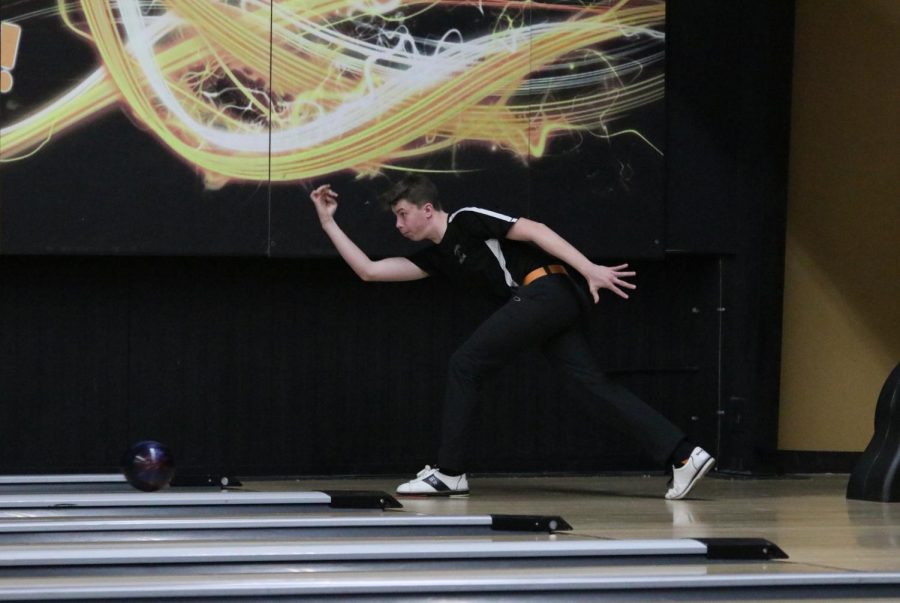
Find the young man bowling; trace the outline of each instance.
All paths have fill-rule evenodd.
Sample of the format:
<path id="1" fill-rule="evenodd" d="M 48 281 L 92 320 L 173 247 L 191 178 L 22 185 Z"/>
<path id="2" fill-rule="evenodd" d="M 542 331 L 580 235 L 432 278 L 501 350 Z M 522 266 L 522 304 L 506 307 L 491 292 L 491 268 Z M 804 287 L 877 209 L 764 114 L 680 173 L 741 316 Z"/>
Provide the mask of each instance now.
<path id="1" fill-rule="evenodd" d="M 564 378 L 583 388 L 593 401 L 592 410 L 599 418 L 613 416 L 660 466 L 672 465 L 672 478 L 665 499 L 683 499 L 716 462 L 707 451 L 688 441 L 683 432 L 627 389 L 613 382 L 597 367 L 579 316 L 592 301 L 598 302 L 601 288 L 626 299 L 635 286 L 628 280 L 636 274 L 625 264 L 611 267 L 595 264 L 546 225 L 524 218 L 515 218 L 484 209 L 468 207 L 449 214 L 442 209 L 435 186 L 425 177 L 409 174 L 381 197 L 394 214 L 396 228 L 407 239 L 434 243 L 408 256 L 372 261 L 340 228 L 334 219 L 339 195 L 326 183 L 310 193 L 322 227 L 341 256 L 361 279 L 368 281 L 411 281 L 434 275 L 444 276 L 502 299 L 505 303 L 476 329 L 450 359 L 443 410 L 437 467 L 426 466 L 415 478 L 397 487 L 398 495 L 435 496 L 465 495 L 470 492 L 466 475 L 466 435 L 477 404 L 481 381 L 528 346 L 537 345 Z"/>

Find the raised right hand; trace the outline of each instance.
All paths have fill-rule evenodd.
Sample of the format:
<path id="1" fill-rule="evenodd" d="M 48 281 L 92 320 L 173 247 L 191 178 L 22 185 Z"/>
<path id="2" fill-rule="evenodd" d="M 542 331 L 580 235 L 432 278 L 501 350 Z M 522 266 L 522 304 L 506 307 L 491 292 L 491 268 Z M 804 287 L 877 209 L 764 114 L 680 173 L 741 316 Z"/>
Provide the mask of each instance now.
<path id="1" fill-rule="evenodd" d="M 315 189 L 311 192 L 310 197 L 314 205 L 321 223 L 324 224 L 332 220 L 337 207 L 337 200 L 338 194 L 332 190 L 330 184 L 324 184 Z"/>

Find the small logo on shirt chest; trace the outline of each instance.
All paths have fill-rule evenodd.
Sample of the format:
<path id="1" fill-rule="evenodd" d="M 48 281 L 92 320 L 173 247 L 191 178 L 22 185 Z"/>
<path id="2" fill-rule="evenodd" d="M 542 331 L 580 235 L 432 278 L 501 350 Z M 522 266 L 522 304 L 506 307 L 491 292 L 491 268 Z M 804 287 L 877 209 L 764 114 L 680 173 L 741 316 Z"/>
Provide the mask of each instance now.
<path id="1" fill-rule="evenodd" d="M 467 256 L 460 244 L 456 244 L 454 248 L 453 252 L 455 256 L 458 260 L 459 264 L 463 264 L 465 261 Z"/>

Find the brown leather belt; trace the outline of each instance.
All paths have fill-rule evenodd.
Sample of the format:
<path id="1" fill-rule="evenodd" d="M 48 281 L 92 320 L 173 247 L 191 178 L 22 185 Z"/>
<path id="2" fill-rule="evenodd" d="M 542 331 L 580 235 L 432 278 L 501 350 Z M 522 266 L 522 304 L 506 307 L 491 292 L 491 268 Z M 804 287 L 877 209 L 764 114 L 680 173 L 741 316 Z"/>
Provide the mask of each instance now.
<path id="1" fill-rule="evenodd" d="M 523 279 L 522 286 L 526 286 L 538 279 L 549 274 L 567 274 L 567 270 L 564 266 L 557 264 L 551 264 L 553 265 L 544 266 L 537 268 L 527 274 Z"/>

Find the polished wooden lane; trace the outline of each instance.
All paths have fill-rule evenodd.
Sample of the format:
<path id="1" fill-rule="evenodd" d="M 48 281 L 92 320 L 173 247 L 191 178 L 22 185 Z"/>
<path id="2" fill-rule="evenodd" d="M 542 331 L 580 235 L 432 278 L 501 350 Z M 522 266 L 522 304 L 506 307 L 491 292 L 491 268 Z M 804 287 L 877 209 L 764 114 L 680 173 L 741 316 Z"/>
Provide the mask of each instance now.
<path id="1" fill-rule="evenodd" d="M 802 475 L 765 479 L 736 478 L 716 474 L 699 483 L 690 500 L 666 501 L 662 496 L 666 488 L 666 478 L 657 476 L 536 477 L 506 478 L 473 476 L 470 482 L 472 496 L 458 499 L 400 499 L 406 510 L 420 513 L 480 514 L 502 510 L 507 513 L 561 515 L 573 526 L 572 535 L 605 538 L 668 538 L 745 537 L 764 538 L 777 543 L 791 558 L 781 564 L 804 564 L 818 568 L 857 571 L 900 571 L 900 504 L 849 500 L 844 496 L 849 475 Z M 344 480 L 306 480 L 299 482 L 270 483 L 267 487 L 350 488 Z M 398 479 L 350 480 L 354 488 L 392 491 Z"/>

